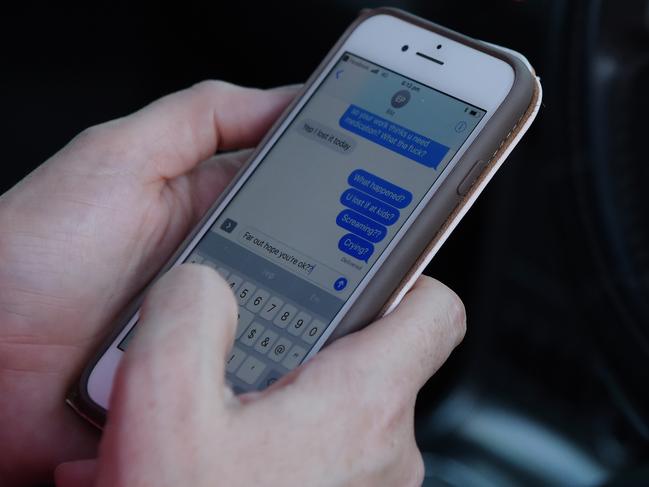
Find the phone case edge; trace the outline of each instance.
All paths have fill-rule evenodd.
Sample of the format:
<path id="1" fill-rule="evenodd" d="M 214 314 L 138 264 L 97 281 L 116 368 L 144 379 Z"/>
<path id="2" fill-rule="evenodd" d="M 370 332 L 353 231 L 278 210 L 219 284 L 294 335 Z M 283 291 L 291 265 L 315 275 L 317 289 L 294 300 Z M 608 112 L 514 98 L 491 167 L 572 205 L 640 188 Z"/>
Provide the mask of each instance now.
<path id="1" fill-rule="evenodd" d="M 535 77 L 535 88 L 533 100 L 517 127 L 510 133 L 484 170 L 470 188 L 463 201 L 459 204 L 440 230 L 437 236 L 422 253 L 414 265 L 381 310 L 378 316 L 384 316 L 393 311 L 412 287 L 439 250 L 475 202 L 487 185 L 528 130 L 535 119 L 541 106 L 542 96 L 542 88 L 538 77 Z"/>

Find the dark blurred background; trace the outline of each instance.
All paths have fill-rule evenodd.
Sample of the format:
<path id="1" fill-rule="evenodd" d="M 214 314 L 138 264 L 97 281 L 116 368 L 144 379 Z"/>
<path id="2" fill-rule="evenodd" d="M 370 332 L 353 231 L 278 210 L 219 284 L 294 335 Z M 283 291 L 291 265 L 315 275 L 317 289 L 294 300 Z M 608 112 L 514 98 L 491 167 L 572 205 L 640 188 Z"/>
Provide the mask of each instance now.
<path id="1" fill-rule="evenodd" d="M 428 468 L 426 486 L 594 486 L 649 485 L 649 192 L 645 187 L 649 181 L 649 0 L 414 1 L 391 4 L 475 37 L 511 47 L 525 54 L 540 74 L 545 91 L 543 107 L 536 123 L 426 272 L 451 285 L 465 301 L 469 321 L 467 338 L 446 366 L 423 390 L 418 401 L 417 432 Z M 9 188 L 86 126 L 127 114 L 158 97 L 210 77 L 247 85 L 267 87 L 304 81 L 362 7 L 385 5 L 379 2 L 182 2 L 169 7 L 113 2 L 77 9 L 26 3 L 0 14 L 0 95 L 3 160 L 0 171 L 0 193 Z"/>

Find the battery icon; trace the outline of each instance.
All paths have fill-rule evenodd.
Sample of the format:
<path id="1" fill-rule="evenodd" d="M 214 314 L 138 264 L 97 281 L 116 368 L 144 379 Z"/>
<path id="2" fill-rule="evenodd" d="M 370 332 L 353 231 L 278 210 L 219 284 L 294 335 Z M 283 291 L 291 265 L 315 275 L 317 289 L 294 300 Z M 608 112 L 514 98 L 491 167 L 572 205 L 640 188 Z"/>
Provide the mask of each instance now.
<path id="1" fill-rule="evenodd" d="M 469 114 L 470 115 L 474 117 L 478 115 L 478 114 L 477 110 L 473 109 L 469 108 L 471 107 L 466 107 L 464 111 L 464 112 Z"/>

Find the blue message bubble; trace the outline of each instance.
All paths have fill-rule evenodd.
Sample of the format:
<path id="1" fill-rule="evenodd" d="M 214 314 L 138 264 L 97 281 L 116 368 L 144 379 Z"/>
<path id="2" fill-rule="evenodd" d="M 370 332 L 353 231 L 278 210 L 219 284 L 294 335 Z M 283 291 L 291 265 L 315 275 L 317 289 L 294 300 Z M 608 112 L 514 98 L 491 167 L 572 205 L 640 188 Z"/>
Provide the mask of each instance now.
<path id="1" fill-rule="evenodd" d="M 342 211 L 336 218 L 336 223 L 341 227 L 349 231 L 358 235 L 371 242 L 376 243 L 384 239 L 387 233 L 386 227 L 352 210 L 347 209 Z"/>
<path id="2" fill-rule="evenodd" d="M 373 253 L 374 251 L 374 245 L 355 235 L 350 233 L 345 235 L 339 240 L 338 249 L 366 263 Z"/>
<path id="3" fill-rule="evenodd" d="M 448 152 L 450 148 L 431 139 L 352 104 L 347 109 L 340 118 L 339 123 L 341 127 L 403 156 L 431 168 L 436 169 L 439 164 Z"/>
<path id="4" fill-rule="evenodd" d="M 399 210 L 376 199 L 356 189 L 350 188 L 345 191 L 341 196 L 340 201 L 343 205 L 355 210 L 360 213 L 376 221 L 385 225 L 393 225 L 399 218 L 400 214 Z"/>
<path id="5" fill-rule="evenodd" d="M 412 194 L 408 191 L 393 184 L 381 178 L 361 169 L 357 169 L 352 172 L 348 178 L 349 185 L 371 195 L 380 200 L 398 208 L 404 208 L 408 206 L 412 200 Z"/>

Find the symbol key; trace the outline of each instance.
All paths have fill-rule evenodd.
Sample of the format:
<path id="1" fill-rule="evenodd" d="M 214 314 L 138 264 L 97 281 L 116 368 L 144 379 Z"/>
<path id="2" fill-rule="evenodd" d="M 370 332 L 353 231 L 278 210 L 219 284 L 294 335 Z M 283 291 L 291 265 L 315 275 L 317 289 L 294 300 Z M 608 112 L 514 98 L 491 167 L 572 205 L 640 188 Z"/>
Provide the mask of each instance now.
<path id="1" fill-rule="evenodd" d="M 306 354 L 306 350 L 299 346 L 294 346 L 291 350 L 286 357 L 282 363 L 287 369 L 292 370 L 301 363 Z"/>
<path id="2" fill-rule="evenodd" d="M 237 347 L 235 346 L 227 357 L 226 364 L 226 371 L 231 373 L 235 372 L 238 367 L 243 361 L 246 358 L 247 354 Z"/>
<path id="3" fill-rule="evenodd" d="M 243 344 L 249 346 L 253 346 L 257 339 L 263 332 L 265 328 L 264 326 L 257 322 L 253 322 L 245 331 L 239 341 Z"/>
<path id="4" fill-rule="evenodd" d="M 236 374 L 236 376 L 248 384 L 252 384 L 256 382 L 267 366 L 262 362 L 256 358 L 252 356 L 248 356 L 248 357 L 241 366 Z"/>
<path id="5" fill-rule="evenodd" d="M 268 355 L 269 358 L 274 361 L 277 362 L 281 361 L 287 354 L 292 345 L 292 342 L 286 338 L 282 337 L 275 344 L 272 348 Z"/>
<path id="6" fill-rule="evenodd" d="M 257 341 L 255 346 L 255 350 L 262 354 L 264 354 L 271 350 L 273 345 L 279 335 L 270 329 L 269 329 L 260 335 L 261 338 Z"/>

